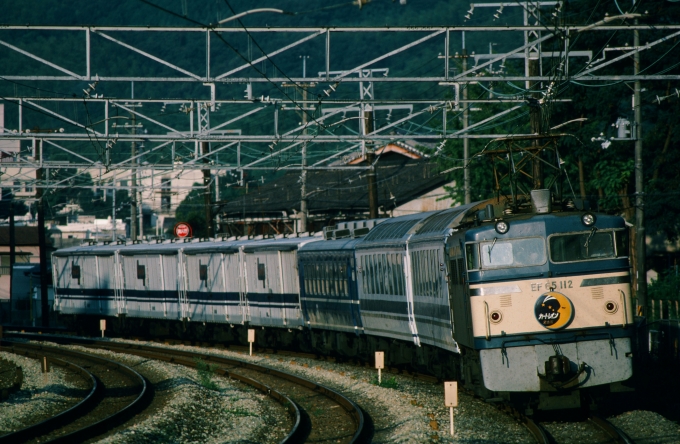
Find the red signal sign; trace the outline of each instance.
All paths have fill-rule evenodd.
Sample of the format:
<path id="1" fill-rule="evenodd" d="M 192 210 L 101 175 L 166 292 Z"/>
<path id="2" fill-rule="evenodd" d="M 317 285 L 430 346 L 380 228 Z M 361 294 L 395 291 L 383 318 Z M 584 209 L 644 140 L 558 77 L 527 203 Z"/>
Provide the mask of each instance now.
<path id="1" fill-rule="evenodd" d="M 176 237 L 183 238 L 192 237 L 192 229 L 190 225 L 188 223 L 184 222 L 180 222 L 175 225 L 174 229 L 174 233 Z"/>

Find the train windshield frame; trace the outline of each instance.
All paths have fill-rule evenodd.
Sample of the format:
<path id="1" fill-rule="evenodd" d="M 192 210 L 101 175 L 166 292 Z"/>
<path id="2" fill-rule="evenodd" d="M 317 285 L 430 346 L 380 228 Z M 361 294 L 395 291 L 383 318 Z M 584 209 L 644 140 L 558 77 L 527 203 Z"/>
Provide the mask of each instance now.
<path id="1" fill-rule="evenodd" d="M 547 254 L 545 240 L 541 237 L 518 238 L 502 239 L 495 237 L 494 239 L 477 242 L 466 243 L 467 270 L 512 268 L 544 265 L 547 261 Z"/>
<path id="2" fill-rule="evenodd" d="M 560 264 L 613 259 L 629 257 L 629 235 L 627 229 L 592 229 L 577 232 L 553 234 L 548 237 L 549 253 L 551 262 Z"/>

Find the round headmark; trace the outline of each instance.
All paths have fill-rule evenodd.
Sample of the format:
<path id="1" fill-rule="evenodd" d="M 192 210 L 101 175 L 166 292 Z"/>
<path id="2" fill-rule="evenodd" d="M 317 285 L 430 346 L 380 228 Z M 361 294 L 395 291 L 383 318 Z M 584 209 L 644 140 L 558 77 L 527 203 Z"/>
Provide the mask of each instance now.
<path id="1" fill-rule="evenodd" d="M 574 308 L 572 302 L 564 295 L 557 292 L 551 291 L 541 295 L 537 300 L 534 308 L 535 316 L 538 322 L 546 328 L 550 330 L 558 330 L 566 327 L 572 322 L 574 315 Z"/>
<path id="2" fill-rule="evenodd" d="M 190 225 L 188 223 L 184 222 L 180 222 L 175 225 L 174 229 L 174 233 L 176 237 L 183 238 L 191 237 L 192 235 L 192 229 Z"/>

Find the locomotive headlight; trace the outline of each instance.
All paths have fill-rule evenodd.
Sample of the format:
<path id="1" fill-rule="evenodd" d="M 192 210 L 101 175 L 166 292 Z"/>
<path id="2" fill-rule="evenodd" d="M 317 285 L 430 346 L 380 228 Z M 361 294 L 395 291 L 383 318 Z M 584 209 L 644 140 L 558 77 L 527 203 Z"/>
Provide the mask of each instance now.
<path id="1" fill-rule="evenodd" d="M 502 314 L 499 310 L 495 310 L 490 313 L 489 316 L 491 322 L 496 324 L 500 322 L 502 319 Z"/>
<path id="2" fill-rule="evenodd" d="M 581 218 L 582 223 L 586 226 L 590 227 L 594 225 L 596 221 L 596 217 L 594 214 L 590 213 L 585 213 Z"/>
<path id="3" fill-rule="evenodd" d="M 604 308 L 606 312 L 612 314 L 617 312 L 619 307 L 617 303 L 613 301 L 607 301 L 605 304 Z"/>
<path id="4" fill-rule="evenodd" d="M 500 234 L 505 234 L 508 232 L 509 228 L 509 223 L 505 221 L 501 220 L 496 222 L 495 226 L 495 230 Z"/>

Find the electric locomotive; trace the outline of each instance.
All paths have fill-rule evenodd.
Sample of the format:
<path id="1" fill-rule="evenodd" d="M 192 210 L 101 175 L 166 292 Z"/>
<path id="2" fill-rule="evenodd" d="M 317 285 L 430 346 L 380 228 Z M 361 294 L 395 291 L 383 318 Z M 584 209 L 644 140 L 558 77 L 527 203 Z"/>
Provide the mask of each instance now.
<path id="1" fill-rule="evenodd" d="M 613 390 L 621 389 L 618 383 L 632 377 L 632 354 L 631 345 L 633 314 L 631 301 L 627 227 L 622 217 L 575 211 L 552 212 L 550 193 L 546 190 L 533 190 L 529 213 L 506 214 L 495 218 L 498 208 L 491 205 L 474 215 L 479 221 L 469 228 L 453 234 L 447 241 L 451 269 L 466 270 L 466 277 L 450 280 L 455 341 L 462 347 L 474 350 L 474 361 L 465 366 L 468 381 L 481 376 L 483 387 L 493 392 L 510 393 L 540 393 L 538 409 L 575 407 L 581 404 L 579 389 L 608 386 Z"/>

